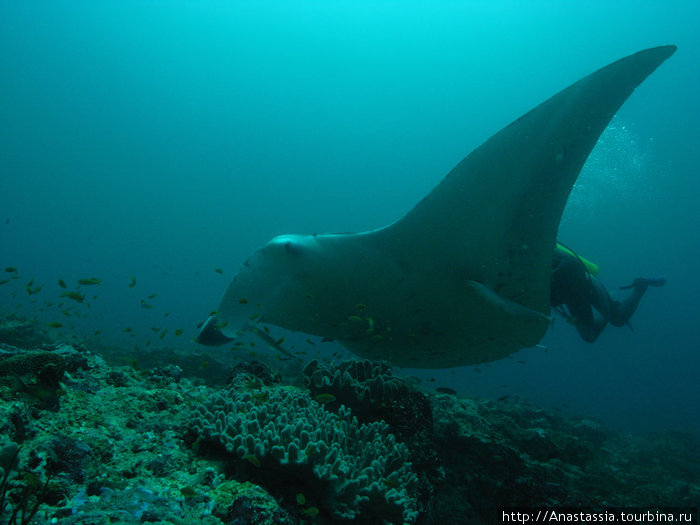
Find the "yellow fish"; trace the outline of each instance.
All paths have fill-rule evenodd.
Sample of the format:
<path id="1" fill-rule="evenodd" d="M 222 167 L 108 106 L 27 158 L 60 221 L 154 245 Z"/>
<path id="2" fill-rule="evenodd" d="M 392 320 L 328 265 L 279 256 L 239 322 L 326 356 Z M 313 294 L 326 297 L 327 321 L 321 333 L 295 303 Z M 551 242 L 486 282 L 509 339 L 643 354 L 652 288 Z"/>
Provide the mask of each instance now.
<path id="1" fill-rule="evenodd" d="M 245 460 L 249 462 L 253 465 L 258 468 L 261 467 L 261 463 L 257 456 L 253 454 L 247 454 L 242 458 Z"/>
<path id="2" fill-rule="evenodd" d="M 81 285 L 97 285 L 101 284 L 102 280 L 97 278 L 92 277 L 94 278 L 87 278 L 79 279 L 78 282 Z"/>
<path id="3" fill-rule="evenodd" d="M 67 291 L 62 293 L 61 293 L 60 297 L 66 297 L 71 299 L 77 302 L 81 303 L 84 301 L 85 297 L 84 295 L 74 291 Z"/>
<path id="4" fill-rule="evenodd" d="M 333 394 L 329 393 L 321 393 L 316 396 L 316 400 L 320 403 L 326 404 L 334 402 L 336 398 Z"/>

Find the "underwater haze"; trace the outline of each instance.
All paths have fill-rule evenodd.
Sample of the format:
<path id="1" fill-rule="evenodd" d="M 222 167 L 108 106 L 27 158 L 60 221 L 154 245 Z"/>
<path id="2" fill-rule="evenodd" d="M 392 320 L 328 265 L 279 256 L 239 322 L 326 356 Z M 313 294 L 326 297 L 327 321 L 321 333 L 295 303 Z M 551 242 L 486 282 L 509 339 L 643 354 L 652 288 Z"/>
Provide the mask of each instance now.
<path id="1" fill-rule="evenodd" d="M 196 353 L 202 349 L 191 340 L 247 256 L 277 234 L 365 231 L 388 224 L 407 212 L 471 151 L 510 122 L 580 78 L 624 56 L 657 45 L 676 44 L 679 51 L 635 91 L 606 129 L 576 184 L 561 223 L 559 239 L 601 267 L 599 277 L 611 290 L 640 277 L 666 277 L 666 287 L 649 289 L 628 329 L 609 327 L 595 344 L 583 343 L 571 325 L 558 315 L 541 348 L 525 349 L 500 362 L 447 370 L 402 372 L 473 397 L 517 396 L 538 405 L 597 419 L 622 430 L 700 430 L 699 259 L 700 71 L 699 2 L 612 2 L 4 2 L 0 3 L 0 278 L 0 311 L 36 318 L 66 336 L 123 348 L 125 359 L 149 345 L 167 345 Z M 101 284 L 76 287 L 78 279 L 98 278 Z M 76 291 L 86 297 L 80 303 L 65 292 Z"/>

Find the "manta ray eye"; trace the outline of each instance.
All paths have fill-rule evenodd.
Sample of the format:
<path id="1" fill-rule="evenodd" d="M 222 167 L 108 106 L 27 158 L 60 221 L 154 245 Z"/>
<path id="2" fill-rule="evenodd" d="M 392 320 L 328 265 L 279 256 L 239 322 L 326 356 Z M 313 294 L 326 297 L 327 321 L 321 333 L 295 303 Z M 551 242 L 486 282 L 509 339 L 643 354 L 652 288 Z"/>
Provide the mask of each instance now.
<path id="1" fill-rule="evenodd" d="M 303 250 L 300 244 L 290 241 L 285 241 L 284 246 L 285 252 L 291 255 L 300 255 L 304 251 Z"/>
<path id="2" fill-rule="evenodd" d="M 308 252 L 308 248 L 303 237 L 291 235 L 282 235 L 274 238 L 267 244 L 265 248 L 271 256 L 281 258 L 298 257 Z"/>

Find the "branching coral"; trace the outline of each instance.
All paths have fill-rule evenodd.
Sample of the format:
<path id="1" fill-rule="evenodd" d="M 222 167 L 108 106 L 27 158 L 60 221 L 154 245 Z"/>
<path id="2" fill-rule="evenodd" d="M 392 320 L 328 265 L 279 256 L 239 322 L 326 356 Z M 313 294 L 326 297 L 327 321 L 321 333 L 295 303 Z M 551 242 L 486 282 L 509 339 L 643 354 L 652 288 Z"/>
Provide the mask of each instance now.
<path id="1" fill-rule="evenodd" d="M 323 506 L 337 519 L 356 519 L 364 510 L 394 523 L 414 523 L 417 516 L 415 494 L 417 478 L 412 470 L 407 447 L 397 442 L 386 423 L 380 422 L 360 425 L 349 409 L 343 407 L 336 413 L 330 412 L 301 390 L 282 387 L 264 387 L 254 391 L 225 390 L 214 394 L 199 407 L 193 424 L 201 437 L 222 443 L 229 453 L 258 464 L 261 468 L 296 471 L 301 469 L 323 484 L 325 491 Z"/>
<path id="2" fill-rule="evenodd" d="M 313 360 L 307 364 L 303 371 L 306 384 L 313 394 L 332 393 L 338 402 L 350 407 L 361 420 L 374 419 L 396 401 L 402 399 L 409 391 L 409 387 L 404 379 L 393 376 L 391 367 L 388 363 L 378 362 L 362 359 L 345 360 L 337 364 L 333 362 L 326 364 Z"/>

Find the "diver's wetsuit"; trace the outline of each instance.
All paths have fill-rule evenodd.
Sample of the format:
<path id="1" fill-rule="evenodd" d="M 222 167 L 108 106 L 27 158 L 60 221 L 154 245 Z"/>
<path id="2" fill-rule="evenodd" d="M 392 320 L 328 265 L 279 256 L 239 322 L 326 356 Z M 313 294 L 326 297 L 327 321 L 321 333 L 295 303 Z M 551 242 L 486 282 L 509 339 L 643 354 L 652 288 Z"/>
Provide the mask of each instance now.
<path id="1" fill-rule="evenodd" d="M 553 255 L 551 290 L 551 305 L 556 308 L 565 305 L 569 312 L 569 318 L 585 341 L 590 342 L 595 341 L 608 323 L 617 326 L 624 326 L 634 313 L 648 286 L 660 286 L 665 284 L 665 279 L 635 279 L 633 284 L 622 288 L 632 288 L 631 294 L 623 301 L 613 300 L 603 285 L 595 276 L 590 274 L 581 260 L 576 256 L 557 249 Z M 593 307 L 599 312 L 600 316 L 593 315 Z"/>

